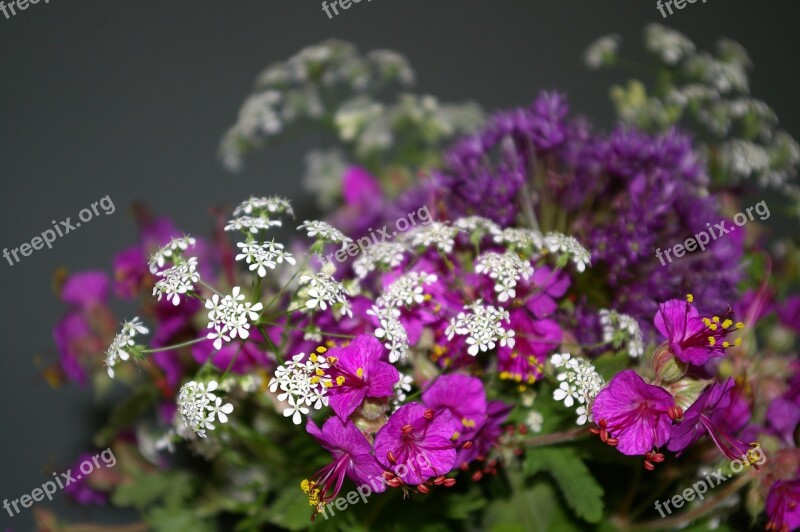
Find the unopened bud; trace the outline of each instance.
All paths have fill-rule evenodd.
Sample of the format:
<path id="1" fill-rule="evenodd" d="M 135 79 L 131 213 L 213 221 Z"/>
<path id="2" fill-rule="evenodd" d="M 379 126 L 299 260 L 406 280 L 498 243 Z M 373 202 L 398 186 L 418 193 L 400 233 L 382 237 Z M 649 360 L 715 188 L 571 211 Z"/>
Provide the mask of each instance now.
<path id="1" fill-rule="evenodd" d="M 670 383 L 680 379 L 686 374 L 687 365 L 676 358 L 666 343 L 658 347 L 655 351 L 652 358 L 652 365 L 656 375 L 656 380 L 662 383 Z"/>

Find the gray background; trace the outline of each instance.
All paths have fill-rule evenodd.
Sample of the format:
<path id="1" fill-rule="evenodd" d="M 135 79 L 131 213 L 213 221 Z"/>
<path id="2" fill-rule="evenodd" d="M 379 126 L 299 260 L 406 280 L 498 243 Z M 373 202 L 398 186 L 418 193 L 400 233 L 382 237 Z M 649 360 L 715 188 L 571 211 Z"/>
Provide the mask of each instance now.
<path id="1" fill-rule="evenodd" d="M 7 21 L 0 15 L 0 176 L 1 180 L 0 247 L 16 247 L 49 227 L 51 219 L 64 219 L 109 193 L 117 206 L 115 215 L 102 216 L 13 267 L 0 263 L 2 286 L 0 413 L 0 500 L 31 492 L 55 471 L 63 471 L 89 443 L 95 425 L 90 391 L 71 386 L 55 392 L 38 377 L 33 355 L 52 353 L 51 328 L 64 310 L 51 296 L 51 274 L 60 265 L 75 270 L 110 266 L 112 254 L 134 242 L 135 232 L 128 206 L 142 198 L 157 212 L 171 215 L 182 229 L 199 234 L 209 229 L 208 206 L 235 202 L 251 194 L 283 194 L 301 200 L 299 180 L 304 144 L 286 144 L 250 159 L 244 174 L 228 175 L 215 160 L 219 137 L 231 123 L 256 74 L 268 63 L 286 58 L 304 46 L 333 36 L 353 41 L 363 50 L 380 47 L 404 52 L 418 72 L 418 89 L 446 100 L 474 99 L 490 109 L 528 103 L 541 88 L 557 88 L 568 93 L 573 109 L 589 116 L 601 127 L 609 128 L 612 115 L 606 92 L 611 76 L 588 72 L 582 64 L 581 51 L 596 36 L 614 31 L 625 37 L 631 51 L 640 49 L 640 31 L 645 22 L 661 21 L 653 0 L 529 0 L 525 1 L 375 0 L 359 4 L 330 21 L 316 2 L 293 0 L 209 0 L 131 1 L 52 0 L 35 5 Z M 772 104 L 789 133 L 800 136 L 800 81 L 797 77 L 800 9 L 798 1 L 711 0 L 691 5 L 666 21 L 706 47 L 723 34 L 744 43 L 756 63 L 754 94 Z M 116 521 L 130 516 L 71 507 L 60 496 L 47 506 L 68 517 Z M 0 529 L 30 530 L 32 521 L 28 512 L 12 519 L 0 512 Z"/>

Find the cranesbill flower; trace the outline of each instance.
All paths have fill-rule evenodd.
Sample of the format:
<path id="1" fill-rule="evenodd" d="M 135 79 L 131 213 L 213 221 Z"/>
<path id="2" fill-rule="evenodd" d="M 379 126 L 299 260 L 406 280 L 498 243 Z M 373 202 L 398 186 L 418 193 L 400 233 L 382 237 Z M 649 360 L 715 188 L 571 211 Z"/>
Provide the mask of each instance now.
<path id="1" fill-rule="evenodd" d="M 471 439 L 472 445 L 466 448 L 462 447 L 458 454 L 456 463 L 460 465 L 471 462 L 476 459 L 483 459 L 497 442 L 500 437 L 503 433 L 502 425 L 514 406 L 498 400 L 489 402 L 486 408 L 486 419 L 483 425 Z"/>
<path id="2" fill-rule="evenodd" d="M 669 440 L 672 421 L 668 413 L 674 405 L 673 397 L 663 388 L 647 384 L 634 370 L 625 370 L 616 375 L 606 387 L 598 393 L 592 406 L 592 413 L 594 420 L 618 441 L 617 449 L 625 455 L 642 455 L 652 451 L 654 447 L 660 447 Z"/>
<path id="3" fill-rule="evenodd" d="M 327 355 L 332 367 L 327 371 L 333 385 L 328 389 L 330 406 L 342 420 L 346 420 L 364 401 L 368 397 L 377 398 L 394 396 L 394 386 L 399 380 L 399 372 L 394 366 L 380 360 L 384 347 L 375 337 L 367 335 L 360 335 L 345 347 L 331 349 Z"/>
<path id="4" fill-rule="evenodd" d="M 669 350 L 681 361 L 696 365 L 702 365 L 711 358 L 723 356 L 725 351 L 731 344 L 724 339 L 734 325 L 737 330 L 745 327 L 742 322 L 735 323 L 730 319 L 731 311 L 725 316 L 701 317 L 699 312 L 691 302 L 693 298 L 690 294 L 687 301 L 672 299 L 660 305 L 654 319 L 654 325 L 661 334 L 666 337 Z M 736 339 L 733 345 L 741 344 L 741 339 Z"/>
<path id="5" fill-rule="evenodd" d="M 765 509 L 769 517 L 769 521 L 766 527 L 766 531 L 783 532 L 788 532 L 800 528 L 800 480 L 782 480 L 775 483 L 770 490 L 767 497 Z"/>
<path id="6" fill-rule="evenodd" d="M 394 412 L 386 423 L 375 436 L 375 455 L 379 462 L 400 476 L 404 482 L 410 485 L 418 485 L 432 477 L 444 475 L 452 470 L 456 462 L 456 447 L 453 442 L 454 436 L 461 428 L 460 424 L 448 410 L 444 410 L 437 414 L 432 410 L 419 403 L 409 403 Z"/>
<path id="7" fill-rule="evenodd" d="M 384 482 L 373 482 L 377 478 L 382 478 L 383 469 L 372 453 L 371 445 L 353 422 L 333 417 L 326 421 L 321 430 L 310 419 L 305 428 L 333 457 L 333 462 L 316 472 L 311 478 L 302 481 L 301 488 L 309 498 L 309 504 L 319 511 L 338 496 L 346 475 L 358 484 L 370 483 L 374 492 L 382 492 L 385 488 Z"/>
<path id="8" fill-rule="evenodd" d="M 682 452 L 706 433 L 714 442 L 723 454 L 730 460 L 739 459 L 747 453 L 749 447 L 745 444 L 732 437 L 730 433 L 743 426 L 749 415 L 738 421 L 737 425 L 731 426 L 725 415 L 726 409 L 738 407 L 737 399 L 741 392 L 732 378 L 723 383 L 717 382 L 707 388 L 685 412 L 681 421 L 672 427 L 668 449 L 674 452 Z"/>
<path id="9" fill-rule="evenodd" d="M 466 375 L 454 374 L 439 376 L 432 385 L 423 392 L 422 397 L 424 404 L 438 413 L 444 410 L 448 410 L 462 426 L 458 440 L 459 443 L 468 440 L 479 430 L 483 427 L 487 413 L 487 405 L 486 396 L 483 384 L 480 379 Z"/>

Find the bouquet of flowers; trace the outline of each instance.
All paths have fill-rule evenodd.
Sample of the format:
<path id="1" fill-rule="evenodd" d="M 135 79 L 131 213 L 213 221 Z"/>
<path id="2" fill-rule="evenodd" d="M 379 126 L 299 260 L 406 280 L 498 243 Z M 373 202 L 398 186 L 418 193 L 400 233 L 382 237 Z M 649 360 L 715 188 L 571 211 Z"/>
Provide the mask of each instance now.
<path id="1" fill-rule="evenodd" d="M 363 55 L 347 43 L 333 41 L 310 47 L 263 72 L 220 147 L 223 162 L 236 170 L 251 149 L 267 147 L 301 124 L 328 129 L 336 147 L 308 155 L 306 185 L 328 214 L 322 219 L 297 221 L 291 201 L 267 194 L 251 196 L 233 209 L 216 211 L 210 237 L 188 236 L 169 221 L 136 207 L 140 241 L 113 258 L 113 278 L 98 270 L 60 277 L 58 295 L 70 308 L 53 331 L 61 358 L 47 376 L 92 384 L 101 395 L 120 382 L 131 391 L 114 409 L 93 444 L 114 448 L 120 466 L 99 480 L 89 476 L 70 487 L 77 502 L 136 508 L 143 530 L 283 529 L 366 530 L 571 530 L 726 529 L 748 522 L 776 532 L 800 528 L 800 376 L 796 353 L 800 319 L 797 239 L 771 237 L 759 223 L 772 215 L 766 202 L 793 216 L 799 148 L 765 103 L 747 97 L 749 60 L 742 46 L 723 39 L 716 55 L 698 52 L 686 37 L 661 26 L 649 26 L 644 40 L 657 61 L 655 89 L 638 80 L 611 90 L 621 121 L 609 132 L 595 131 L 586 119 L 571 115 L 564 95 L 544 92 L 530 105 L 485 117 L 476 104 L 442 104 L 432 96 L 400 93 L 415 77 L 404 57 L 384 50 Z M 617 36 L 595 41 L 585 56 L 590 67 L 622 65 Z M 137 305 L 133 318 L 116 327 L 110 292 Z M 785 192 L 781 197 L 742 203 L 765 186 Z M 40 511 L 39 522 L 54 527 L 56 517 Z"/>

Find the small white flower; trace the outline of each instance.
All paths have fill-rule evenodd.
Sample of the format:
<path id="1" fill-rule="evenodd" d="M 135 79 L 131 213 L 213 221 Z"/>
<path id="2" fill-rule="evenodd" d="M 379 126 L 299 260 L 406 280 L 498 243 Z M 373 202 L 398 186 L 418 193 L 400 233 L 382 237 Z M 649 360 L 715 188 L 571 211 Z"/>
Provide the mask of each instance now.
<path id="1" fill-rule="evenodd" d="M 354 261 L 353 266 L 355 272 L 360 279 L 364 279 L 371 272 L 377 270 L 389 270 L 400 265 L 404 259 L 405 249 L 403 245 L 398 243 L 379 243 L 365 249 L 359 258 Z"/>
<path id="2" fill-rule="evenodd" d="M 600 37 L 591 44 L 587 49 L 584 55 L 584 60 L 587 67 L 593 70 L 597 70 L 603 66 L 613 63 L 620 47 L 621 39 L 619 35 L 613 34 Z"/>
<path id="3" fill-rule="evenodd" d="M 451 253 L 455 242 L 455 237 L 460 231 L 458 227 L 454 227 L 442 222 L 433 222 L 427 225 L 415 228 L 403 235 L 404 240 L 408 241 L 412 247 L 434 247 L 443 253 Z"/>
<path id="4" fill-rule="evenodd" d="M 249 266 L 249 271 L 255 271 L 259 277 L 265 277 L 268 269 L 275 269 L 277 265 L 285 262 L 294 265 L 296 261 L 290 253 L 283 251 L 284 247 L 282 244 L 273 242 L 273 241 L 261 243 L 251 242 L 240 242 L 236 244 L 240 249 L 241 253 L 235 256 L 236 261 L 244 260 Z"/>
<path id="5" fill-rule="evenodd" d="M 425 299 L 424 289 L 426 285 L 432 284 L 437 281 L 437 275 L 425 272 L 409 272 L 399 277 L 389 285 L 382 296 L 378 300 L 379 305 L 391 307 L 405 307 L 422 303 Z"/>
<path id="6" fill-rule="evenodd" d="M 305 308 L 310 312 L 316 309 L 325 310 L 329 307 L 335 308 L 338 307 L 342 314 L 352 317 L 352 312 L 347 295 L 347 291 L 343 284 L 333 279 L 332 274 L 328 268 L 324 268 L 320 273 L 302 275 L 299 280 L 299 285 L 306 287 L 297 294 L 305 301 Z"/>
<path id="7" fill-rule="evenodd" d="M 215 430 L 213 422 L 216 418 L 222 423 L 227 423 L 228 415 L 232 413 L 234 407 L 230 404 L 222 404 L 222 400 L 213 393 L 218 387 L 218 382 L 210 381 L 207 385 L 201 382 L 189 381 L 181 387 L 178 398 L 178 410 L 185 425 L 202 438 L 206 438 L 206 430 Z"/>
<path id="8" fill-rule="evenodd" d="M 293 217 L 294 213 L 290 202 L 286 199 L 275 196 L 267 197 L 251 197 L 244 201 L 234 209 L 233 216 L 269 214 L 267 215 L 281 214 L 285 213 Z"/>
<path id="9" fill-rule="evenodd" d="M 178 306 L 183 295 L 194 290 L 194 284 L 199 281 L 199 275 L 197 271 L 197 258 L 191 257 L 186 260 L 180 260 L 173 266 L 164 270 L 158 271 L 154 274 L 160 278 L 154 285 L 153 294 L 160 301 L 163 295 L 167 295 L 167 300 L 171 301 L 174 306 Z"/>
<path id="10" fill-rule="evenodd" d="M 515 252 L 507 251 L 503 254 L 488 252 L 481 255 L 475 261 L 475 273 L 484 273 L 496 281 L 495 290 L 498 294 L 498 301 L 503 302 L 516 297 L 516 287 L 519 281 L 528 279 L 532 276 L 534 271 L 529 261 L 521 259 Z"/>
<path id="11" fill-rule="evenodd" d="M 478 216 L 471 216 L 458 219 L 453 224 L 453 226 L 461 231 L 468 233 L 474 237 L 481 238 L 486 235 L 495 235 L 501 232 L 500 228 L 492 220 Z"/>
<path id="12" fill-rule="evenodd" d="M 395 363 L 406 358 L 409 346 L 407 332 L 399 319 L 400 311 L 396 308 L 391 307 L 387 308 L 375 305 L 366 313 L 376 317 L 380 324 L 373 334 L 384 342 L 384 346 L 389 350 L 389 363 Z"/>
<path id="13" fill-rule="evenodd" d="M 293 424 L 300 425 L 302 421 L 302 416 L 309 414 L 309 409 L 306 407 L 293 396 L 288 396 L 288 402 L 289 406 L 285 408 L 283 413 L 284 417 L 291 417 Z"/>
<path id="14" fill-rule="evenodd" d="M 567 382 L 561 382 L 559 388 L 554 391 L 553 398 L 557 401 L 564 401 L 565 406 L 572 407 L 574 403 L 574 400 L 579 398 L 578 390 L 576 386 Z"/>
<path id="15" fill-rule="evenodd" d="M 551 360 L 552 365 L 561 370 L 556 377 L 560 383 L 558 388 L 554 390 L 553 397 L 556 401 L 564 401 L 565 406 L 569 408 L 577 403 L 579 405 L 575 412 L 578 414 L 577 423 L 582 426 L 587 420 L 591 420 L 591 414 L 588 407 L 606 383 L 589 361 L 581 358 L 572 358 L 568 353 L 552 355 Z"/>
<path id="16" fill-rule="evenodd" d="M 184 252 L 195 246 L 196 242 L 194 238 L 187 236 L 178 238 L 174 238 L 167 244 L 155 252 L 150 258 L 148 262 L 149 271 L 154 275 L 169 262 L 175 262 L 177 258 L 181 257 Z"/>
<path id="17" fill-rule="evenodd" d="M 241 231 L 256 234 L 260 231 L 267 230 L 272 227 L 280 227 L 283 223 L 279 220 L 275 220 L 271 219 L 266 216 L 260 216 L 256 217 L 248 216 L 240 216 L 229 221 L 227 226 L 223 229 L 226 231 Z"/>
<path id="18" fill-rule="evenodd" d="M 506 246 L 508 250 L 514 251 L 525 256 L 529 256 L 536 252 L 540 251 L 544 245 L 544 239 L 540 232 L 531 229 L 519 228 L 506 228 L 495 233 L 493 239 L 495 243 L 502 244 Z"/>
<path id="19" fill-rule="evenodd" d="M 591 265 L 591 257 L 590 252 L 579 243 L 575 238 L 558 233 L 550 233 L 545 236 L 544 245 L 551 253 L 560 253 L 559 261 L 559 265 L 564 265 L 570 258 L 579 272 L 585 271 L 586 267 Z"/>
<path id="20" fill-rule="evenodd" d="M 307 220 L 297 228 L 300 230 L 305 229 L 308 237 L 320 241 L 328 243 L 341 244 L 343 248 L 352 240 L 342 232 L 324 221 L 309 221 Z"/>
<path id="21" fill-rule="evenodd" d="M 537 433 L 541 432 L 543 420 L 544 420 L 543 416 L 540 412 L 532 411 L 527 414 L 525 424 L 532 432 Z"/>
<path id="22" fill-rule="evenodd" d="M 451 321 L 445 332 L 449 340 L 453 339 L 455 335 L 466 336 L 466 342 L 468 346 L 468 354 L 475 356 L 480 352 L 485 352 L 496 347 L 498 341 L 502 346 L 511 348 L 515 345 L 514 332 L 504 327 L 503 322 L 508 324 L 509 314 L 506 310 L 487 305 L 483 305 L 481 299 L 464 308 L 470 312 L 460 314 Z"/>
<path id="23" fill-rule="evenodd" d="M 637 321 L 631 316 L 626 314 L 618 313 L 613 310 L 603 309 L 599 311 L 601 324 L 603 329 L 603 341 L 609 344 L 616 349 L 626 344 L 627 352 L 631 358 L 637 358 L 642 356 L 644 351 L 643 336 Z"/>
<path id="24" fill-rule="evenodd" d="M 110 378 L 114 378 L 115 375 L 114 368 L 118 360 L 127 361 L 136 344 L 134 339 L 137 335 L 150 333 L 149 331 L 142 323 L 137 316 L 131 320 L 123 323 L 121 328 L 121 332 L 116 335 L 106 352 L 105 363 L 107 367 L 107 372 Z"/>
<path id="25" fill-rule="evenodd" d="M 217 293 L 205 301 L 205 308 L 209 310 L 208 316 L 209 322 L 207 327 L 211 330 L 207 335 L 208 339 L 214 340 L 214 349 L 221 349 L 222 345 L 237 337 L 244 339 L 249 337 L 250 321 L 257 321 L 259 317 L 259 312 L 263 309 L 263 305 L 259 302 L 255 304 L 243 303 L 244 295 L 240 293 L 240 287 L 233 287 L 232 294 L 221 299 Z"/>

